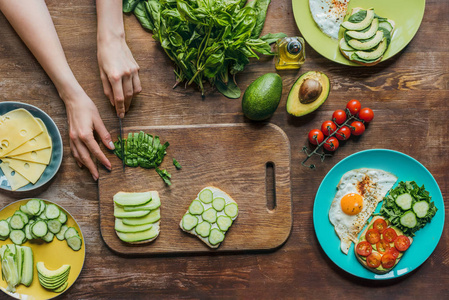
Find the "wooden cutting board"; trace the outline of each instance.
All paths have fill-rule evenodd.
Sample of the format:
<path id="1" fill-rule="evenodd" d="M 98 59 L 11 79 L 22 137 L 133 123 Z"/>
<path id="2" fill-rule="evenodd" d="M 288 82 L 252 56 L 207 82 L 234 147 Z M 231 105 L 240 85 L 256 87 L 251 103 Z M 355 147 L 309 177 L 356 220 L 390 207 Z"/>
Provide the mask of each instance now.
<path id="1" fill-rule="evenodd" d="M 98 184 L 99 192 L 100 218 L 101 234 L 108 247 L 119 254 L 127 255 L 182 254 L 190 253 L 231 252 L 254 250 L 269 250 L 277 248 L 285 242 L 290 233 L 292 225 L 292 214 L 290 168 L 290 143 L 285 133 L 277 125 L 265 124 L 230 124 L 123 128 L 123 138 L 129 133 L 143 131 L 149 134 L 159 136 L 162 144 L 169 140 L 170 145 L 161 167 L 168 170 L 172 175 L 172 186 L 166 186 L 154 169 L 133 168 L 127 167 L 123 172 L 121 160 L 108 150 L 104 151 L 112 164 L 112 172 L 101 168 Z M 196 237 L 182 231 L 179 227 L 180 220 L 200 190 L 210 185 L 218 187 L 227 192 L 239 204 L 239 215 L 227 233 L 224 241 L 218 249 L 211 249 Z M 140 245 L 131 245 L 120 241 L 114 232 L 113 195 L 120 191 L 131 192 L 140 192 L 154 189 L 159 192 L 162 204 L 161 209 L 161 229 L 159 237 L 151 243 Z M 172 163 L 173 158 L 177 159 L 182 166 L 182 170 L 177 170 Z"/>

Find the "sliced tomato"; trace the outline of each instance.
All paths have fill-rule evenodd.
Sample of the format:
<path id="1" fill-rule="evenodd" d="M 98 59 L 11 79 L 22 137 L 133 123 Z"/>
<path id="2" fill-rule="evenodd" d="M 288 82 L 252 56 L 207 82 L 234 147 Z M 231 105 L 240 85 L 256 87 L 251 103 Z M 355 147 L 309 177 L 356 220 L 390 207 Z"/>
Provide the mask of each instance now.
<path id="1" fill-rule="evenodd" d="M 395 230 L 392 228 L 388 228 L 382 233 L 383 237 L 388 243 L 392 243 L 397 238 L 397 234 Z"/>
<path id="2" fill-rule="evenodd" d="M 381 234 L 383 233 L 385 229 L 387 229 L 388 226 L 386 221 L 384 219 L 378 218 L 380 219 L 376 219 L 373 224 L 373 228 L 377 229 Z"/>
<path id="3" fill-rule="evenodd" d="M 403 252 L 405 251 L 409 248 L 410 244 L 410 239 L 407 237 L 403 235 L 401 235 L 397 237 L 394 242 L 395 248 L 399 251 Z"/>
<path id="4" fill-rule="evenodd" d="M 372 247 L 370 243 L 366 241 L 362 241 L 357 244 L 356 251 L 359 255 L 364 256 L 366 257 L 372 253 Z"/>
<path id="5" fill-rule="evenodd" d="M 379 231 L 376 229 L 370 229 L 366 232 L 365 236 L 366 240 L 371 244 L 376 244 L 381 238 Z"/>
<path id="6" fill-rule="evenodd" d="M 376 244 L 376 248 L 379 253 L 383 254 L 387 252 L 390 248 L 390 243 L 386 242 L 385 239 L 380 239 Z"/>
<path id="7" fill-rule="evenodd" d="M 396 259 L 393 255 L 389 253 L 385 253 L 382 257 L 381 260 L 382 266 L 386 269 L 392 268 L 395 265 Z"/>
<path id="8" fill-rule="evenodd" d="M 376 268 L 380 266 L 381 262 L 381 260 L 382 256 L 377 252 L 374 252 L 367 256 L 366 261 L 367 265 L 372 268 Z"/>
<path id="9" fill-rule="evenodd" d="M 393 246 L 394 247 L 390 247 L 386 253 L 392 254 L 395 258 L 398 258 L 399 254 L 399 251 Z"/>

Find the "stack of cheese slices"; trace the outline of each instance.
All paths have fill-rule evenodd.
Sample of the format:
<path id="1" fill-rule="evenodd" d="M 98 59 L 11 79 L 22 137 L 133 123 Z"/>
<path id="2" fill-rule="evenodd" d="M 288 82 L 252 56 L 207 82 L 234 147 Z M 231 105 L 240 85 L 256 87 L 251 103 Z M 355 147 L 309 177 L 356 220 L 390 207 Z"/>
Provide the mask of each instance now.
<path id="1" fill-rule="evenodd" d="M 10 187 L 14 191 L 30 183 L 35 184 L 42 175 L 45 169 L 50 162 L 52 153 L 52 142 L 45 125 L 41 119 L 33 117 L 27 110 L 21 108 L 8 112 L 0 117 L 0 167 L 9 183 Z"/>

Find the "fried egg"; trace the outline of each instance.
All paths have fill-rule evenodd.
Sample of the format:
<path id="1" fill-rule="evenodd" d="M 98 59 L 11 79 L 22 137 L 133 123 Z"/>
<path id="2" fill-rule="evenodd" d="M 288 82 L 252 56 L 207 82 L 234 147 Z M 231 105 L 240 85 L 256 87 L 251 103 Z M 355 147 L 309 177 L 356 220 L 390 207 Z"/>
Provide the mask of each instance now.
<path id="1" fill-rule="evenodd" d="M 347 12 L 349 0 L 309 0 L 309 5 L 312 16 L 315 22 L 321 30 L 325 34 L 334 39 L 338 39 L 338 35 L 340 27 Z"/>
<path id="2" fill-rule="evenodd" d="M 384 170 L 363 168 L 361 169 L 355 169 L 348 172 L 343 175 L 337 187 L 337 191 L 331 205 L 329 212 L 329 219 L 341 241 L 341 249 L 343 253 L 347 254 L 352 242 L 356 243 L 358 235 L 366 224 L 368 220 L 375 210 L 378 204 L 393 186 L 397 180 L 396 176 Z"/>

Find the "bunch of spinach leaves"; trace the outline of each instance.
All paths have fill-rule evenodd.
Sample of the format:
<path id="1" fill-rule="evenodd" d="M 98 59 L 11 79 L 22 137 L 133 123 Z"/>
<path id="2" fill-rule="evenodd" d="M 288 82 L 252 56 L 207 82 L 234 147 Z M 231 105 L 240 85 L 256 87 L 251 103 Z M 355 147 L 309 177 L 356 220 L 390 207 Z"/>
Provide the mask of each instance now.
<path id="1" fill-rule="evenodd" d="M 250 62 L 250 58 L 259 58 L 257 53 L 265 55 L 273 55 L 270 44 L 287 35 L 280 33 L 260 36 L 265 22 L 267 10 L 271 0 L 254 0 L 247 3 L 247 0 L 123 0 L 123 12 L 128 13 L 133 12 L 144 28 L 153 32 L 153 38 L 159 42 L 166 53 L 175 64 L 176 86 L 182 82 L 193 83 L 197 84 L 204 96 L 204 83 L 208 81 L 211 85 L 216 87 L 225 96 L 231 98 L 239 98 L 242 93 L 235 82 L 235 74 L 244 70 L 245 66 Z"/>

